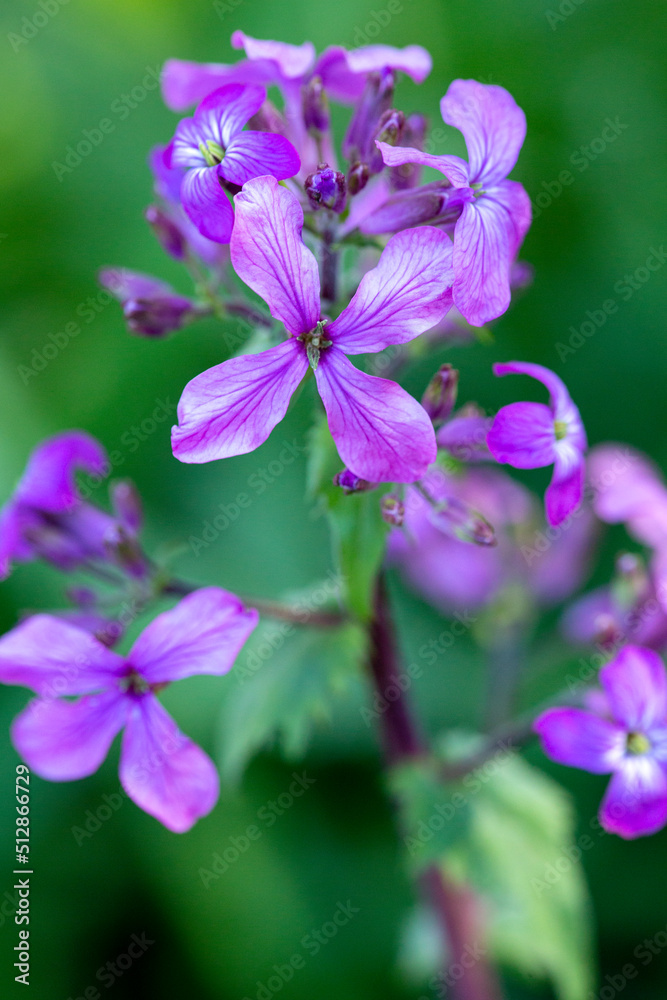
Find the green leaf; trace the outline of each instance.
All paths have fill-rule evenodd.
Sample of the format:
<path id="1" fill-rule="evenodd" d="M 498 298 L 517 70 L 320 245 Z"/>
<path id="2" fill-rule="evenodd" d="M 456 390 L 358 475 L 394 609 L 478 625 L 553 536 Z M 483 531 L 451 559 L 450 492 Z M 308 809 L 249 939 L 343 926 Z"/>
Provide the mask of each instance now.
<path id="1" fill-rule="evenodd" d="M 221 767 L 223 778 L 230 782 L 238 781 L 251 757 L 261 749 L 277 743 L 287 757 L 296 758 L 304 754 L 312 728 L 316 723 L 330 720 L 333 701 L 350 687 L 359 676 L 359 668 L 366 654 L 366 636 L 362 628 L 354 623 L 333 627 L 317 628 L 276 621 L 261 623 L 248 642 L 230 680 L 236 675 L 237 687 L 230 686 L 224 705 L 221 720 Z"/>
<path id="2" fill-rule="evenodd" d="M 336 564 L 343 582 L 343 599 L 350 612 L 364 622 L 371 617 L 374 584 L 384 556 L 388 526 L 382 519 L 377 490 L 346 495 L 340 487 L 334 486 L 333 478 L 341 469 L 341 462 L 324 416 L 312 430 L 309 445 L 308 476 L 308 489 L 311 496 L 319 496 L 328 515 Z"/>
<path id="3" fill-rule="evenodd" d="M 572 850 L 575 840 L 573 810 L 568 796 L 559 786 L 515 755 L 506 751 L 495 760 L 484 765 L 465 779 L 471 807 L 470 835 L 448 855 L 448 870 L 476 888 L 486 901 L 491 918 L 489 943 L 496 958 L 525 974 L 550 979 L 560 1000 L 586 1000 L 594 986 L 591 955 L 589 899 L 580 861 L 581 852 Z"/>
<path id="4" fill-rule="evenodd" d="M 469 804 L 459 785 L 444 782 L 439 774 L 439 763 L 432 759 L 420 759 L 405 763 L 393 769 L 389 777 L 390 790 L 397 802 L 404 842 L 410 868 L 415 872 L 441 859 L 446 850 L 458 841 L 467 831 L 469 819 Z"/>

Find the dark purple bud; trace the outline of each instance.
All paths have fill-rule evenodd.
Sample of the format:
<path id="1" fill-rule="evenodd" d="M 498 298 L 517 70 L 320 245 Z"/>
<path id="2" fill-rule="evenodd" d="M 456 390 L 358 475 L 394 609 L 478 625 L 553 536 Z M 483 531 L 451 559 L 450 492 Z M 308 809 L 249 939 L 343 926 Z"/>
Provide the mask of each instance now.
<path id="1" fill-rule="evenodd" d="M 351 166 L 347 176 L 347 188 L 350 195 L 355 195 L 365 188 L 368 182 L 370 175 L 369 166 L 365 163 L 356 161 Z"/>
<path id="2" fill-rule="evenodd" d="M 464 502 L 451 496 L 446 500 L 433 506 L 429 512 L 429 518 L 432 524 L 445 534 L 458 540 L 482 546 L 493 546 L 497 544 L 494 530 L 491 524 L 478 512 Z"/>
<path id="3" fill-rule="evenodd" d="M 330 121 L 328 100 L 320 77 L 314 76 L 305 86 L 303 90 L 303 111 L 305 127 L 310 131 L 321 134 L 329 129 Z"/>
<path id="4" fill-rule="evenodd" d="M 319 164 L 317 171 L 306 178 L 305 189 L 311 204 L 315 209 L 322 207 L 327 208 L 337 213 L 342 212 L 345 207 L 347 186 L 344 174 L 324 164 Z"/>
<path id="5" fill-rule="evenodd" d="M 414 227 L 433 220 L 440 216 L 447 197 L 446 193 L 447 189 L 441 182 L 436 182 L 417 188 L 398 192 L 390 197 L 378 208 L 364 219 L 359 228 L 367 235 L 377 235 Z"/>
<path id="6" fill-rule="evenodd" d="M 387 67 L 380 71 L 369 74 L 364 91 L 356 107 L 343 143 L 343 153 L 350 162 L 358 161 L 367 162 L 375 151 L 373 140 L 379 119 L 392 106 L 395 81 L 394 72 Z"/>
<path id="7" fill-rule="evenodd" d="M 123 303 L 123 310 L 129 330 L 140 336 L 153 337 L 162 337 L 173 331 L 179 329 L 192 317 L 200 312 L 190 300 L 175 294 L 163 298 L 147 299 L 129 299 Z"/>
<path id="8" fill-rule="evenodd" d="M 422 405 L 435 425 L 445 421 L 451 413 L 455 404 L 458 390 L 459 372 L 450 364 L 443 364 L 432 378 L 427 387 L 422 398 Z"/>
<path id="9" fill-rule="evenodd" d="M 420 114 L 409 115 L 405 121 L 399 145 L 423 150 L 427 126 L 427 118 Z M 421 165 L 414 163 L 408 163 L 389 169 L 390 185 L 396 190 L 404 190 L 412 188 L 418 184 L 421 173 Z"/>
<path id="10" fill-rule="evenodd" d="M 341 472 L 337 473 L 333 478 L 334 485 L 339 486 L 347 494 L 371 490 L 375 488 L 376 484 L 365 480 L 357 476 L 345 467 Z"/>
<path id="11" fill-rule="evenodd" d="M 112 507 L 118 519 L 128 533 L 135 535 L 140 531 L 143 521 L 141 501 L 137 490 L 133 483 L 127 480 L 114 482 L 110 488 Z"/>
<path id="12" fill-rule="evenodd" d="M 399 527 L 403 525 L 405 514 L 405 507 L 403 501 L 395 494 L 390 493 L 383 496 L 380 501 L 381 513 L 383 520 L 392 526 Z"/>
<path id="13" fill-rule="evenodd" d="M 127 532 L 123 525 L 115 524 L 106 534 L 104 541 L 105 548 L 110 558 L 122 569 L 130 575 L 136 578 L 144 578 L 148 572 L 148 567 L 146 559 L 139 543 L 135 537 Z"/>
<path id="14" fill-rule="evenodd" d="M 185 258 L 187 251 L 187 241 L 178 227 L 161 208 L 151 205 L 145 211 L 145 217 L 162 247 L 168 254 L 176 259 L 181 260 Z"/>

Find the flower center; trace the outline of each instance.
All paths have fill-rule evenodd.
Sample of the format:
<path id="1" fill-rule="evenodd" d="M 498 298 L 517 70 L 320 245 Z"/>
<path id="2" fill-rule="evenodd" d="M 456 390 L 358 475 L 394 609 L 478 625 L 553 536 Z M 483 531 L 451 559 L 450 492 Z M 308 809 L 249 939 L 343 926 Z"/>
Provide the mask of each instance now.
<path id="1" fill-rule="evenodd" d="M 650 750 L 651 746 L 650 742 L 644 734 L 637 732 L 631 732 L 627 734 L 626 744 L 626 748 L 629 754 L 636 755 L 641 755 L 645 754 Z"/>
<path id="2" fill-rule="evenodd" d="M 217 143 L 212 140 L 207 140 L 206 143 L 199 142 L 199 149 L 208 166 L 215 166 L 222 162 L 225 155 L 224 149 Z"/>
<path id="3" fill-rule="evenodd" d="M 556 420 L 554 423 L 554 428 L 555 436 L 557 441 L 562 440 L 567 436 L 568 430 L 568 426 L 566 422 L 561 420 Z"/>
<path id="4" fill-rule="evenodd" d="M 297 339 L 306 345 L 306 351 L 309 364 L 313 371 L 317 370 L 321 350 L 325 349 L 332 346 L 332 341 L 325 338 L 324 331 L 328 320 L 320 320 L 313 331 L 299 335 Z"/>
<path id="5" fill-rule="evenodd" d="M 167 686 L 167 683 L 161 683 L 151 684 L 134 669 L 131 667 L 127 674 L 121 679 L 120 684 L 121 691 L 125 693 L 138 696 L 142 696 L 151 692 L 157 693 Z"/>

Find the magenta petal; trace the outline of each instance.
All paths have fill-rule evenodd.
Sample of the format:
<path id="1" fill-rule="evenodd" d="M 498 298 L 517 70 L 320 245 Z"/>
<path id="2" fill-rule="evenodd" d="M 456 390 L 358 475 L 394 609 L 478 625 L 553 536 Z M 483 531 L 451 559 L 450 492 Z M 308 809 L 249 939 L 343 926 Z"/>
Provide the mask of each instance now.
<path id="1" fill-rule="evenodd" d="M 218 177 L 218 167 L 205 167 L 189 170 L 184 176 L 181 187 L 181 196 L 184 209 L 188 216 L 201 233 L 209 239 L 219 243 L 229 243 L 234 223 L 234 213 L 228 197 L 221 186 Z"/>
<path id="2" fill-rule="evenodd" d="M 236 49 L 243 49 L 249 60 L 271 60 L 276 63 L 283 77 L 290 79 L 299 78 L 306 74 L 313 65 L 316 53 L 313 44 L 305 41 L 302 45 L 296 45 L 270 40 L 264 40 L 256 39 L 237 29 L 231 36 L 231 46 Z"/>
<path id="3" fill-rule="evenodd" d="M 175 681 L 196 674 L 224 674 L 231 670 L 237 655 L 258 621 L 258 612 L 246 609 L 240 599 L 231 593 L 216 587 L 209 587 L 198 590 L 182 599 L 174 608 L 159 615 L 147 626 L 132 647 L 128 659 L 145 680 L 152 684 Z"/>
<path id="4" fill-rule="evenodd" d="M 232 140 L 227 148 L 224 159 L 220 167 L 220 173 L 226 180 L 242 186 L 250 179 L 268 174 L 280 180 L 294 176 L 300 171 L 301 164 L 298 154 L 288 139 L 278 134 L 265 132 L 245 131 L 240 133 Z"/>
<path id="5" fill-rule="evenodd" d="M 573 404 L 567 388 L 559 376 L 549 369 L 541 365 L 533 363 L 512 361 L 504 363 L 496 363 L 493 367 L 494 374 L 499 377 L 509 374 L 524 374 L 541 382 L 548 390 L 550 395 L 554 419 L 564 419 L 572 408 Z"/>
<path id="6" fill-rule="evenodd" d="M 662 828 L 667 821 L 667 776 L 662 766 L 652 757 L 644 755 L 626 759 L 622 766 L 612 778 L 602 803 L 600 811 L 600 820 L 606 830 L 627 839 L 653 834 Z"/>
<path id="7" fill-rule="evenodd" d="M 267 84 L 275 82 L 275 65 L 265 61 L 254 62 L 243 60 L 235 64 L 229 65 L 214 63 L 205 64 L 177 59 L 170 59 L 164 64 L 161 81 L 163 98 L 167 106 L 174 111 L 182 111 L 199 102 L 214 90 L 228 83 L 257 84 Z"/>
<path id="8" fill-rule="evenodd" d="M 336 346 L 349 355 L 380 351 L 389 345 L 405 343 L 433 327 L 446 313 L 451 306 L 452 264 L 452 245 L 448 235 L 433 227 L 422 227 L 401 232 L 392 237 L 383 251 L 377 266 L 364 275 L 351 302 L 327 330 Z"/>
<path id="9" fill-rule="evenodd" d="M 317 385 L 328 417 L 330 430 L 343 463 L 358 476 L 372 482 L 412 482 L 421 477 L 436 457 L 437 449 L 433 427 L 425 411 L 409 394 L 394 382 L 368 375 L 360 371 L 334 346 L 322 352 L 316 374 Z"/>
<path id="10" fill-rule="evenodd" d="M 626 736 L 624 729 L 606 719 L 582 709 L 561 707 L 549 709 L 538 717 L 533 727 L 541 739 L 544 751 L 550 758 L 562 764 L 596 773 L 611 773 L 622 760 L 625 748 Z"/>
<path id="11" fill-rule="evenodd" d="M 466 140 L 472 177 L 476 181 L 482 181 L 487 188 L 505 178 L 514 166 L 525 137 L 526 129 L 525 115 L 508 92 L 501 86 L 482 84 L 474 80 L 453 80 L 441 102 L 441 112 L 444 121 L 460 130 Z"/>
<path id="12" fill-rule="evenodd" d="M 106 757 L 114 738 L 124 725 L 127 713 L 127 699 L 117 690 L 87 696 L 76 701 L 35 699 L 14 721 L 11 728 L 12 740 L 17 750 L 32 770 L 47 780 L 58 781 L 76 780 L 94 773 Z"/>
<path id="13" fill-rule="evenodd" d="M 292 394 L 307 371 L 308 364 L 303 344 L 291 338 L 276 347 L 256 355 L 247 355 L 233 358 L 202 373 L 186 385 L 178 406 L 178 425 L 172 429 L 172 446 L 175 457 L 185 463 L 201 463 L 251 452 L 261 444 L 285 415 Z"/>
<path id="14" fill-rule="evenodd" d="M 403 48 L 399 48 L 380 44 L 374 44 L 351 50 L 347 54 L 347 61 L 350 69 L 355 73 L 368 73 L 381 70 L 386 67 L 400 71 L 411 77 L 415 82 L 420 83 L 428 76 L 432 68 L 432 58 L 426 49 L 418 45 L 410 45 Z"/>
<path id="15" fill-rule="evenodd" d="M 468 164 L 459 157 L 451 155 L 434 155 L 415 148 L 402 146 L 393 146 L 381 141 L 376 141 L 377 148 L 381 151 L 385 165 L 392 167 L 397 167 L 407 163 L 414 163 L 433 168 L 444 174 L 454 187 L 467 187 L 469 183 L 469 171 Z"/>
<path id="16" fill-rule="evenodd" d="M 508 464 L 516 468 L 536 468 L 552 464 L 556 456 L 556 441 L 553 415 L 549 407 L 543 404 L 528 402 L 516 402 L 503 407 L 497 412 L 487 436 L 487 443 L 490 451 L 496 461 Z"/>
<path id="17" fill-rule="evenodd" d="M 188 117 L 181 120 L 178 124 L 173 138 L 163 152 L 163 160 L 166 170 L 172 171 L 204 167 L 206 160 L 198 145 L 204 137 L 194 118 Z"/>
<path id="18" fill-rule="evenodd" d="M 157 819 L 170 830 L 180 833 L 189 830 L 198 819 L 211 811 L 219 796 L 219 778 L 213 762 L 201 749 L 180 732 L 174 721 L 154 696 L 146 695 L 132 700 L 122 744 L 120 766 L 120 781 L 129 796 L 138 806 Z"/>
<path id="19" fill-rule="evenodd" d="M 284 324 L 289 333 L 297 335 L 313 330 L 320 318 L 319 277 L 316 259 L 301 239 L 304 218 L 302 209 L 296 197 L 269 175 L 248 181 L 242 192 L 235 196 L 236 222 L 230 248 L 233 266 L 239 277 L 265 300 L 273 316 Z"/>
<path id="20" fill-rule="evenodd" d="M 222 145 L 223 149 L 227 148 L 236 134 L 240 132 L 246 123 L 260 108 L 266 98 L 266 91 L 262 86 L 246 86 L 235 83 L 223 86 L 207 95 L 195 111 L 194 122 L 202 140 L 210 139 Z"/>
<path id="21" fill-rule="evenodd" d="M 575 460 L 563 466 L 557 458 L 553 476 L 545 495 L 545 503 L 547 518 L 550 525 L 557 526 L 563 523 L 581 504 L 583 497 L 585 470 L 585 466 L 580 453 L 573 450 Z M 557 442 L 556 450 L 562 442 Z M 531 405 L 529 404 L 514 404 L 518 405 Z"/>
<path id="22" fill-rule="evenodd" d="M 125 660 L 86 632 L 50 615 L 41 614 L 33 616 L 0 638 L 0 682 L 28 687 L 43 697 L 48 698 L 70 695 L 85 694 L 108 687 L 110 682 L 124 674 Z"/>
<path id="23" fill-rule="evenodd" d="M 614 716 L 630 730 L 645 732 L 655 725 L 664 725 L 667 717 L 667 677 L 662 660 L 652 649 L 629 645 L 621 649 L 614 659 L 600 670 L 600 678 L 609 698 Z"/>
<path id="24" fill-rule="evenodd" d="M 15 493 L 14 499 L 33 507 L 55 513 L 71 509 L 78 503 L 75 476 L 75 470 L 80 469 L 102 476 L 106 467 L 106 453 L 103 447 L 91 436 L 81 431 L 68 431 L 48 439 L 34 450 Z"/>

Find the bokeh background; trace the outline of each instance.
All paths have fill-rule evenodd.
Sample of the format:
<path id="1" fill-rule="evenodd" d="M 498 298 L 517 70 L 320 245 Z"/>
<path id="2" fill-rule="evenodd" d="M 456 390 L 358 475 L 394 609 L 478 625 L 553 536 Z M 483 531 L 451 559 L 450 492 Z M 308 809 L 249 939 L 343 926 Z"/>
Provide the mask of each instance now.
<path id="1" fill-rule="evenodd" d="M 463 0 L 404 0 L 378 38 L 365 32 L 384 0 L 290 1 L 69 0 L 4 0 L 0 17 L 0 137 L 0 249 L 2 296 L 0 355 L 0 498 L 7 496 L 32 447 L 45 435 L 71 427 L 84 427 L 121 456 L 114 474 L 132 476 L 145 499 L 148 543 L 152 550 L 186 540 L 277 456 L 285 440 L 304 442 L 310 416 L 304 401 L 256 454 L 204 467 L 182 466 L 171 457 L 167 419 L 148 435 L 134 431 L 161 401 L 174 406 L 186 381 L 224 356 L 220 325 L 209 321 L 161 343 L 128 336 L 118 306 L 100 299 L 95 273 L 102 265 L 121 265 L 158 274 L 189 290 L 177 266 L 164 255 L 141 217 L 150 199 L 149 147 L 170 137 L 176 121 L 153 88 L 124 113 L 113 109 L 171 56 L 207 61 L 229 61 L 232 30 L 294 42 L 424 44 L 434 56 L 434 72 L 421 88 L 401 82 L 397 106 L 429 113 L 438 125 L 438 101 L 452 78 L 461 76 L 504 85 L 527 112 L 528 137 L 514 174 L 540 209 L 521 254 L 535 266 L 535 285 L 495 327 L 495 344 L 444 351 L 412 367 L 404 384 L 418 394 L 437 363 L 450 359 L 462 369 L 461 394 L 492 409 L 509 400 L 515 388 L 492 379 L 491 362 L 516 357 L 549 365 L 564 377 L 583 414 L 591 442 L 620 439 L 646 450 L 667 469 L 667 342 L 664 325 L 667 266 L 632 287 L 625 282 L 667 238 L 665 6 L 652 0 L 614 0 L 467 2 Z M 348 898 L 361 912 L 281 990 L 286 998 L 417 998 L 424 990 L 396 972 L 396 953 L 413 896 L 386 799 L 374 735 L 360 720 L 361 690 L 317 736 L 303 765 L 316 784 L 222 876 L 205 889 L 198 871 L 252 823 L 259 809 L 289 787 L 295 765 L 267 752 L 254 761 L 240 790 L 226 791 L 214 812 L 185 836 L 173 836 L 127 801 L 90 837 L 78 844 L 74 832 L 118 788 L 117 753 L 89 780 L 60 786 L 32 780 L 32 996 L 52 1000 L 86 996 L 100 966 L 126 951 L 133 933 L 155 942 L 107 991 L 115 997 L 196 995 L 204 1000 L 254 998 L 276 964 L 284 964 L 310 929 L 320 927 Z M 323 577 L 331 566 L 326 526 L 304 499 L 305 459 L 299 458 L 196 558 L 186 550 L 176 565 L 184 577 L 269 597 Z M 602 971 L 614 975 L 641 942 L 667 927 L 667 833 L 632 844 L 604 837 L 582 860 L 592 893 L 597 950 Z M 463 638 L 412 691 L 433 726 L 477 724 L 483 664 L 471 640 Z M 215 756 L 220 711 L 230 679 L 194 678 L 163 696 L 183 728 Z M 10 720 L 25 702 L 25 692 L 11 689 L 0 694 L 0 893 L 11 892 L 14 752 L 6 735 Z M 27 565 L 2 586 L 2 628 L 10 628 L 24 609 L 63 606 L 62 582 L 43 567 Z M 523 696 L 527 702 L 552 693 L 580 654 L 552 644 L 550 620 L 536 646 Z M 407 657 L 444 626 L 435 614 L 393 578 L 392 588 Z M 595 813 L 604 781 L 551 766 L 532 748 L 527 757 L 563 782 L 575 798 L 584 831 Z M 667 950 L 624 987 L 625 998 L 665 997 Z M 53 169 L 102 118 L 112 118 L 115 129 L 68 173 Z M 8 904 L 0 917 L 2 996 L 13 995 L 12 949 L 16 933 Z M 33 375 L 24 375 L 53 335 L 75 321 L 82 331 Z M 591 338 L 575 337 L 576 350 L 563 354 L 574 331 L 609 298 L 619 307 Z M 597 578 L 605 580 L 623 536 L 611 534 L 604 546 Z M 512 979 L 512 997 L 549 997 L 548 988 Z M 614 142 L 599 141 L 609 118 L 619 126 Z M 558 176 L 569 169 L 574 182 L 558 191 Z"/>

